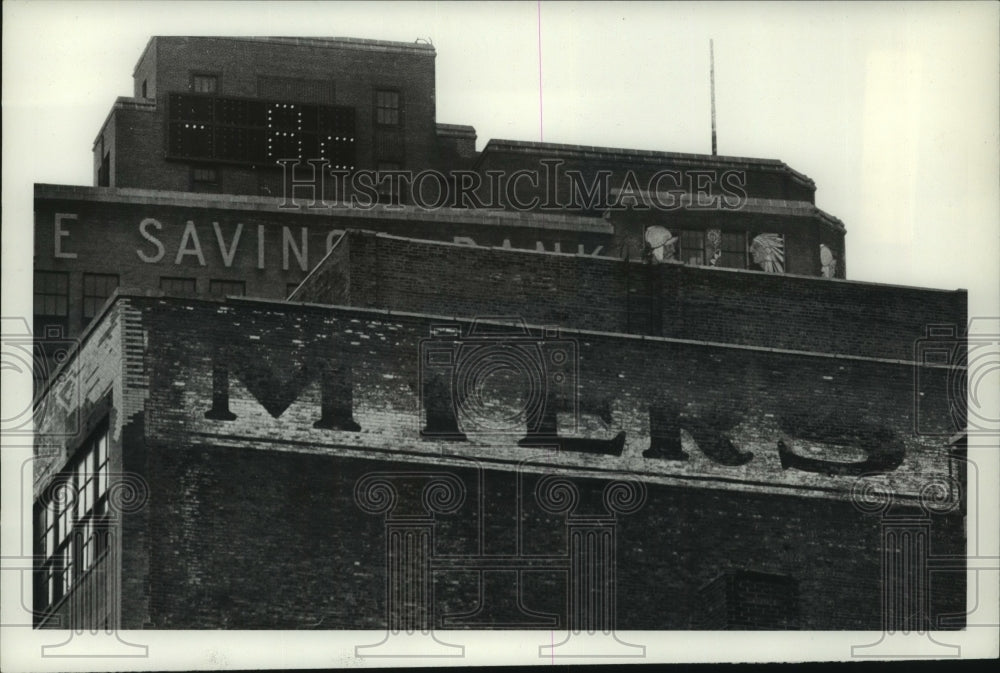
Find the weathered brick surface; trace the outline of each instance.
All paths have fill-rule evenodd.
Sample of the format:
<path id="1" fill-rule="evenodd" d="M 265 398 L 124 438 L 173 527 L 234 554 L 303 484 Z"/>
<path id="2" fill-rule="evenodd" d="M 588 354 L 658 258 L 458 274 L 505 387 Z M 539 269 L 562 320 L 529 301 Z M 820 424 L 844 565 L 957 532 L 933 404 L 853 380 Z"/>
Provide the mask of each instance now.
<path id="1" fill-rule="evenodd" d="M 146 512 L 141 504 L 147 471 L 143 459 L 143 414 L 145 410 L 146 386 L 143 370 L 145 339 L 126 298 L 105 309 L 85 333 L 70 342 L 75 352 L 52 380 L 38 420 L 34 462 L 35 472 L 34 493 L 37 506 L 46 496 L 46 489 L 102 423 L 108 422 L 110 542 L 107 552 L 41 622 L 47 627 L 64 628 L 69 624 L 90 628 L 122 624 L 122 615 L 135 615 L 136 597 L 145 591 L 148 584 L 148 552 L 146 536 Z M 141 626 L 141 622 L 129 622 L 129 626 Z"/>
<path id="2" fill-rule="evenodd" d="M 826 353 L 912 360 L 928 325 L 951 324 L 960 335 L 966 323 L 967 292 L 943 291 L 670 264 L 652 266 L 609 259 L 456 246 L 352 231 L 352 248 L 325 263 L 355 282 L 363 280 L 373 289 L 369 294 L 354 292 L 350 298 L 352 305 L 457 316 L 517 316 L 534 323 L 611 332 L 657 334 L 674 338 Z M 336 272 L 323 268 L 296 295 L 303 301 L 341 303 L 340 295 L 326 296 L 321 282 Z"/>
<path id="3" fill-rule="evenodd" d="M 798 619 L 789 628 L 873 629 L 881 627 L 880 515 L 859 512 L 849 501 L 855 477 L 782 467 L 774 449 L 777 437 L 794 444 L 803 431 L 811 443 L 848 436 L 858 428 L 875 427 L 892 434 L 906 450 L 901 465 L 876 480 L 910 506 L 919 487 L 949 471 L 943 438 L 913 434 L 912 367 L 871 360 L 839 359 L 588 333 L 568 333 L 578 347 L 581 421 L 575 435 L 600 439 L 623 429 L 629 435 L 621 456 L 517 447 L 523 432 L 459 442 L 420 438 L 418 346 L 436 319 L 372 311 L 241 301 L 217 302 L 133 296 L 120 299 L 94 332 L 109 328 L 126 347 L 106 354 L 111 378 L 129 382 L 115 397 L 115 407 L 135 411 L 112 446 L 112 459 L 145 477 L 151 493 L 148 508 L 125 519 L 122 564 L 122 625 L 167 628 L 375 628 L 385 625 L 385 537 L 382 517 L 359 511 L 354 493 L 359 478 L 373 471 L 452 473 L 465 484 L 466 502 L 453 513 L 438 515 L 433 554 L 467 556 L 516 553 L 517 503 L 522 505 L 521 555 L 565 555 L 568 534 L 564 518 L 540 510 L 534 495 L 540 475 L 560 472 L 579 486 L 579 513 L 601 513 L 601 490 L 614 477 L 640 479 L 647 487 L 646 501 L 635 513 L 618 516 L 616 555 L 618 628 L 694 628 L 712 613 L 699 591 L 724 572 L 747 570 L 791 577 L 798 584 Z M 434 571 L 436 619 L 473 612 L 480 594 L 477 570 L 443 567 Z M 537 568 L 523 574 L 523 604 L 565 626 L 566 570 Z M 348 405 L 360 430 L 313 427 L 320 418 L 322 363 L 332 361 L 350 382 Z M 641 457 L 650 444 L 649 406 L 681 409 L 679 437 L 688 460 Z M 509 570 L 484 574 L 487 624 L 513 624 L 517 612 Z M 962 515 L 932 516 L 931 554 L 964 553 Z M 932 615 L 961 611 L 965 581 L 938 574 L 932 596 Z M 228 367 L 228 419 L 209 418 L 218 364 Z M 723 437 L 754 458 L 739 465 L 719 463 L 713 439 Z M 947 410 L 940 399 L 922 411 L 938 433 L 949 432 Z M 404 483 L 398 500 L 403 513 L 419 512 L 420 493 Z M 740 618 L 747 629 L 771 618 L 754 610 Z M 602 405 L 611 424 L 593 421 Z M 475 621 L 462 617 L 449 626 L 468 627 Z M 521 627 L 554 628 L 528 619 Z M 857 455 L 857 448 L 845 446 L 842 459 Z M 101 341 L 85 340 L 85 356 Z"/>
<path id="4" fill-rule="evenodd" d="M 169 443 L 156 446 L 150 473 L 154 484 L 150 552 L 150 627 L 162 628 L 385 628 L 385 535 L 382 517 L 361 512 L 352 498 L 356 481 L 371 471 L 414 471 L 414 467 L 382 462 L 213 445 Z M 770 614 L 763 596 L 737 613 L 739 600 L 731 595 L 725 609 L 733 612 L 719 628 L 876 629 L 881 627 L 879 517 L 860 513 L 845 502 L 652 485 L 645 506 L 633 515 L 620 517 L 617 535 L 617 626 L 623 629 L 702 629 L 711 609 L 699 589 L 726 571 L 748 569 L 787 576 L 799 583 L 793 610 Z M 434 553 L 441 557 L 477 554 L 479 473 L 449 466 L 467 485 L 467 503 L 453 514 L 437 516 Z M 522 555 L 566 555 L 566 522 L 540 510 L 533 496 L 537 475 L 522 475 Z M 469 613 L 480 607 L 477 572 L 459 569 L 434 571 L 436 624 L 441 626 L 446 615 Z M 556 626 L 565 628 L 566 570 L 534 570 L 524 574 L 520 603 L 533 612 L 556 616 Z M 490 594 L 481 619 L 484 624 L 520 619 L 520 628 L 538 627 L 531 617 L 516 611 L 513 576 L 499 576 L 504 590 Z M 961 550 L 960 519 L 934 517 L 936 553 Z M 483 527 L 482 534 L 494 555 L 515 555 L 510 527 Z M 933 615 L 961 609 L 965 591 L 942 591 L 935 583 Z M 489 492 L 483 501 L 488 511 L 515 517 L 517 499 L 502 499 Z M 516 483 L 516 473 L 486 472 L 493 481 Z M 576 480 L 586 490 L 603 486 L 597 480 Z M 401 494 L 411 506 L 418 493 Z"/>

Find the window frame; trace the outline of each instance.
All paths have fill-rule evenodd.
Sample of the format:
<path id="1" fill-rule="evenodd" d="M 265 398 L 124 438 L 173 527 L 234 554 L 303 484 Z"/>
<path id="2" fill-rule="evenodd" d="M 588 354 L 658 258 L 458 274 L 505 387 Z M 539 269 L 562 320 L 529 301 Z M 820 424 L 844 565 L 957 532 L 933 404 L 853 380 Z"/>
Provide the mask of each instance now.
<path id="1" fill-rule="evenodd" d="M 228 296 L 246 296 L 246 281 L 238 280 L 214 279 L 209 279 L 209 296 L 222 298 Z M 239 286 L 241 292 L 226 292 L 221 290 L 221 286 Z"/>
<path id="2" fill-rule="evenodd" d="M 64 271 L 44 270 L 35 269 L 33 275 L 33 315 L 38 316 L 68 318 L 69 314 L 70 278 L 69 273 Z M 53 291 L 47 287 L 39 288 L 39 278 L 54 279 L 61 279 L 65 287 L 60 291 Z M 39 310 L 39 298 L 45 299 L 56 298 L 55 311 Z M 60 311 L 58 302 L 60 298 L 64 305 Z M 43 310 L 47 303 L 43 301 Z"/>
<path id="3" fill-rule="evenodd" d="M 160 276 L 159 281 L 159 290 L 166 292 L 186 296 L 197 294 L 197 278 L 193 277 Z M 185 287 L 184 289 L 165 288 L 164 285 L 165 280 L 169 283 L 174 282 L 182 282 L 186 283 L 190 282 L 193 286 L 190 290 Z"/>
<path id="4" fill-rule="evenodd" d="M 96 316 L 97 312 L 120 285 L 120 278 L 119 274 L 106 274 L 100 273 L 84 272 L 82 279 L 81 296 L 82 300 L 81 305 L 81 314 L 85 325 Z M 114 279 L 114 285 L 109 293 L 104 295 L 94 294 L 88 294 L 88 279 Z M 88 300 L 94 300 L 88 315 Z"/>
<path id="5" fill-rule="evenodd" d="M 736 231 L 730 230 L 721 230 L 720 252 L 722 253 L 716 266 L 721 268 L 749 270 L 749 232 L 741 230 Z M 735 236 L 740 237 L 741 243 L 738 250 L 731 246 L 727 247 L 727 240 L 731 242 Z M 741 265 L 737 266 L 729 263 L 735 256 L 739 256 Z"/>
<path id="6" fill-rule="evenodd" d="M 105 416 L 77 449 L 71 459 L 48 486 L 36 509 L 35 547 L 37 560 L 35 566 L 35 596 L 41 603 L 35 607 L 39 613 L 48 613 L 65 599 L 88 572 L 98 565 L 111 548 L 107 529 L 111 520 L 109 507 L 110 473 L 110 420 Z M 64 494 L 60 500 L 54 497 L 57 491 Z"/>
<path id="7" fill-rule="evenodd" d="M 190 167 L 190 188 L 192 192 L 201 192 L 216 193 L 221 191 L 221 172 L 215 164 L 192 164 Z M 211 180 L 206 176 L 198 174 L 211 171 Z"/>
<path id="8" fill-rule="evenodd" d="M 189 90 L 192 93 L 204 94 L 216 96 L 221 95 L 221 86 L 222 80 L 221 73 L 209 71 L 190 71 Z M 205 91 L 197 89 L 197 82 L 200 80 L 210 80 L 214 81 L 214 89 L 210 91 Z"/>
<path id="9" fill-rule="evenodd" d="M 403 117 L 403 97 L 402 93 L 399 89 L 391 87 L 378 87 L 373 90 L 373 126 L 377 128 L 402 128 L 404 120 Z M 395 96 L 395 106 L 380 105 L 379 98 L 380 94 L 390 94 Z M 381 121 L 382 112 L 387 110 L 395 112 L 395 121 Z"/>
<path id="10" fill-rule="evenodd" d="M 677 258 L 685 264 L 695 266 L 707 266 L 708 264 L 706 257 L 706 240 L 707 238 L 705 230 L 688 229 L 678 231 L 677 252 Z M 686 244 L 693 236 L 697 236 L 700 242 L 700 246 L 690 246 Z M 700 262 L 690 262 L 691 255 L 696 249 Z"/>

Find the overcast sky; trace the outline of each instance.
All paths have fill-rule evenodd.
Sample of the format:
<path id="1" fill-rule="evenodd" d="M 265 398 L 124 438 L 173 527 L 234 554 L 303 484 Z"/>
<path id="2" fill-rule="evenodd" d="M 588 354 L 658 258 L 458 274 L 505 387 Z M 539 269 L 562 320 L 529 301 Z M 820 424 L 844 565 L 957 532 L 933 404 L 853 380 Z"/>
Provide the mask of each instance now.
<path id="1" fill-rule="evenodd" d="M 4 2 L 4 273 L 21 279 L 31 257 L 29 240 L 12 237 L 29 232 L 32 182 L 91 185 L 91 143 L 116 97 L 132 95 L 131 72 L 150 36 L 157 34 L 315 35 L 432 41 L 437 49 L 437 121 L 474 125 L 480 149 L 490 137 L 702 153 L 710 153 L 709 38 L 715 38 L 719 154 L 779 159 L 816 180 L 818 206 L 842 220 L 847 228 L 847 270 L 850 279 L 972 291 L 973 312 L 998 314 L 1000 227 L 998 117 L 998 6 L 994 3 L 752 3 L 691 5 L 680 3 L 241 3 Z"/>

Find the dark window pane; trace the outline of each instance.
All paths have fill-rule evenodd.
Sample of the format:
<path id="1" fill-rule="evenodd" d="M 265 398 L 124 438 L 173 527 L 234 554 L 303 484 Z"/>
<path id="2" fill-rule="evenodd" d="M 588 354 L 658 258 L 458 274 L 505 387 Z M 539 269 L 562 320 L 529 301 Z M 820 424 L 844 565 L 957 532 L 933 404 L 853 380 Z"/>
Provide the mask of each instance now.
<path id="1" fill-rule="evenodd" d="M 385 90 L 380 90 L 376 92 L 375 110 L 376 114 L 376 124 L 380 125 L 399 126 L 400 101 L 398 92 Z"/>
<path id="2" fill-rule="evenodd" d="M 680 238 L 681 253 L 680 258 L 685 263 L 695 265 L 702 265 L 705 263 L 704 254 L 704 232 L 700 231 L 682 231 Z"/>
<path id="3" fill-rule="evenodd" d="M 83 277 L 83 318 L 87 320 L 93 317 L 107 299 L 119 285 L 119 277 L 114 274 L 93 274 L 85 273 Z"/>
<path id="4" fill-rule="evenodd" d="M 210 295 L 221 297 L 230 296 L 241 296 L 245 295 L 245 282 L 238 281 L 210 280 Z"/>
<path id="5" fill-rule="evenodd" d="M 160 289 L 169 294 L 192 294 L 196 293 L 196 280 L 193 278 L 161 277 L 160 282 Z"/>
<path id="6" fill-rule="evenodd" d="M 743 232 L 722 232 L 722 254 L 717 265 L 722 267 L 746 269 L 746 264 L 747 251 L 746 242 L 746 234 Z"/>
<path id="7" fill-rule="evenodd" d="M 34 315 L 55 316 L 66 316 L 68 312 L 68 274 L 63 272 L 34 271 Z"/>

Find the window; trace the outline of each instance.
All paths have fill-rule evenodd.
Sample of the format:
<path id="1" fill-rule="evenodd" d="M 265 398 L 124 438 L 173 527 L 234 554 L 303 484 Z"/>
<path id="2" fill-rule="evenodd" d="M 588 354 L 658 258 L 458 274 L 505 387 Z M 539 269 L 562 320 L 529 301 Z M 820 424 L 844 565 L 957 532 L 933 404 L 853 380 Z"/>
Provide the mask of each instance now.
<path id="1" fill-rule="evenodd" d="M 219 191 L 219 178 L 218 171 L 215 167 L 207 166 L 197 166 L 192 168 L 191 173 L 191 185 L 192 191 L 199 192 L 215 192 Z"/>
<path id="2" fill-rule="evenodd" d="M 217 169 L 209 167 L 195 167 L 192 171 L 192 178 L 194 182 L 205 183 L 217 183 L 218 179 L 218 174 Z"/>
<path id="3" fill-rule="evenodd" d="M 168 277 L 160 277 L 160 289 L 169 294 L 179 294 L 183 295 L 196 293 L 196 279 L 192 278 Z"/>
<path id="4" fill-rule="evenodd" d="M 83 297 L 82 314 L 85 321 L 89 320 L 94 317 L 105 301 L 119 285 L 119 276 L 112 274 L 101 274 L 83 273 Z"/>
<path id="5" fill-rule="evenodd" d="M 64 272 L 40 271 L 34 271 L 34 314 L 39 315 L 64 317 L 68 315 L 68 274 Z"/>
<path id="6" fill-rule="evenodd" d="M 400 126 L 400 96 L 398 92 L 390 90 L 377 90 L 375 93 L 375 119 L 376 125 L 385 126 Z"/>
<path id="7" fill-rule="evenodd" d="M 82 446 L 78 455 L 51 484 L 36 511 L 36 547 L 38 551 L 39 564 L 36 568 L 36 598 L 39 606 L 49 607 L 61 600 L 81 577 L 98 562 L 108 547 L 107 529 L 108 521 L 108 431 L 106 422 Z"/>
<path id="8" fill-rule="evenodd" d="M 67 334 L 68 326 L 68 291 L 69 281 L 68 274 L 64 272 L 42 271 L 34 271 L 34 293 L 33 297 L 34 331 L 36 338 L 41 338 L 50 333 L 48 327 L 57 327 L 63 337 Z"/>
<path id="9" fill-rule="evenodd" d="M 98 187 L 106 187 L 110 186 L 110 152 L 108 151 L 103 154 L 101 163 L 98 172 Z"/>
<path id="10" fill-rule="evenodd" d="M 218 87 L 218 77 L 215 75 L 197 74 L 192 75 L 191 86 L 192 90 L 197 93 L 217 93 Z"/>
<path id="11" fill-rule="evenodd" d="M 210 294 L 217 297 L 234 296 L 241 296 L 245 295 L 245 282 L 241 281 L 210 280 Z"/>
<path id="12" fill-rule="evenodd" d="M 747 255 L 746 234 L 743 232 L 722 232 L 721 239 L 721 256 L 716 266 L 743 269 L 747 268 Z"/>
<path id="13" fill-rule="evenodd" d="M 147 80 L 143 79 L 141 86 L 141 96 L 143 99 L 147 98 Z"/>
<path id="14" fill-rule="evenodd" d="M 694 265 L 705 265 L 705 233 L 702 231 L 680 231 L 680 258 L 684 263 Z"/>

